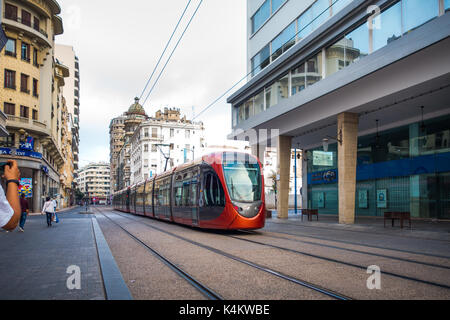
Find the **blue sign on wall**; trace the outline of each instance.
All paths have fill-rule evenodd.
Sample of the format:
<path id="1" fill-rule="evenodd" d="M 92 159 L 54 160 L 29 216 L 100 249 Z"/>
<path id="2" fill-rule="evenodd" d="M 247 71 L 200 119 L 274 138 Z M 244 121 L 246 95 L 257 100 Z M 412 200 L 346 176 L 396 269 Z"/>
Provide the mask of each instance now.
<path id="1" fill-rule="evenodd" d="M 17 149 L 19 150 L 8 148 L 0 148 L 0 155 L 16 156 L 27 157 L 38 159 L 42 159 L 42 154 L 37 152 L 27 150 L 23 150 Z"/>
<path id="2" fill-rule="evenodd" d="M 403 159 L 371 164 L 358 165 L 356 179 L 358 181 L 375 180 L 379 179 L 426 174 L 445 172 L 450 172 L 450 153 L 438 153 L 435 154 Z M 338 182 L 338 172 L 337 168 L 332 170 L 309 173 L 308 176 L 308 184 L 312 185 L 336 183 Z"/>
<path id="3" fill-rule="evenodd" d="M 24 150 L 33 151 L 34 149 L 34 138 L 29 136 L 28 136 L 25 141 L 21 141 L 19 147 L 20 150 Z"/>
<path id="4" fill-rule="evenodd" d="M 338 181 L 338 173 L 337 169 L 334 169 L 330 170 L 324 171 L 308 174 L 308 184 L 326 184 L 337 183 Z"/>

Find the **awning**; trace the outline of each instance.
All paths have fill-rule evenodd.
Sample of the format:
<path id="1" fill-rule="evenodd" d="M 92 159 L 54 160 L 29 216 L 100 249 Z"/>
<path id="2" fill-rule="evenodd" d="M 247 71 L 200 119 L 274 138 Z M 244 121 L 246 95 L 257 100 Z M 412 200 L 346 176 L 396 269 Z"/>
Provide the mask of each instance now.
<path id="1" fill-rule="evenodd" d="M 0 124 L 0 137 L 5 137 L 9 136 L 9 134 L 7 130 L 2 126 Z"/>

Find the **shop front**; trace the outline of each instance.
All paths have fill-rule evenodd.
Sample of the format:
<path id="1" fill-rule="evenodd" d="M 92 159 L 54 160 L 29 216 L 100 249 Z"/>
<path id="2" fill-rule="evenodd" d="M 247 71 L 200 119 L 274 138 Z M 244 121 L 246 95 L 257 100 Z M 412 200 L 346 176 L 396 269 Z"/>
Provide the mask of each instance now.
<path id="1" fill-rule="evenodd" d="M 357 216 L 382 216 L 387 211 L 405 211 L 410 212 L 412 217 L 434 219 L 450 219 L 450 115 L 404 126 L 370 135 L 358 137 L 356 181 L 355 212 Z M 327 151 L 322 147 L 307 152 L 308 170 L 308 204 L 310 208 L 317 208 L 321 214 L 338 214 L 339 210 L 337 144 L 329 146 Z"/>
<path id="2" fill-rule="evenodd" d="M 46 197 L 48 196 L 52 197 L 57 195 L 57 191 L 59 187 L 59 176 L 55 170 L 49 166 L 43 158 L 41 153 L 23 149 L 7 148 L 2 147 L 0 150 L 0 161 L 5 161 L 9 159 L 16 160 L 21 173 L 20 185 L 19 190 L 20 194 L 24 194 L 30 208 L 32 208 L 32 212 L 40 212 Z"/>

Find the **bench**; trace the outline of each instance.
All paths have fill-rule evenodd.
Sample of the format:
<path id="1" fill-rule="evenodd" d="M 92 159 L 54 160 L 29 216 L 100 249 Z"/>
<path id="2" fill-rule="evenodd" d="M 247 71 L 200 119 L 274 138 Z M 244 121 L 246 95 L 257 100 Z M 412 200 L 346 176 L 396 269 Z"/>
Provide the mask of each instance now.
<path id="1" fill-rule="evenodd" d="M 400 224 L 402 229 L 403 227 L 403 222 L 404 220 L 408 220 L 409 222 L 409 226 L 411 229 L 411 220 L 410 213 L 408 212 L 385 212 L 384 215 L 384 227 L 386 227 L 386 221 L 387 219 L 391 219 L 392 221 L 392 227 L 394 227 L 394 221 L 396 220 L 400 220 Z"/>
<path id="2" fill-rule="evenodd" d="M 301 209 L 301 213 L 302 213 L 301 217 L 301 221 L 303 221 L 303 215 L 307 215 L 308 217 L 308 221 L 312 221 L 312 217 L 314 214 L 317 218 L 317 222 L 318 220 L 318 209 Z"/>

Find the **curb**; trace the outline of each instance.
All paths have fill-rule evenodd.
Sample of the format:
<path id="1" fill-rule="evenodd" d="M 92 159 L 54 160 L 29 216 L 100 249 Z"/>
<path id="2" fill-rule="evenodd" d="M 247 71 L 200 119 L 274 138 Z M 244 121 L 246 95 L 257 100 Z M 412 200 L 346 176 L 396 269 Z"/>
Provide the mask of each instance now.
<path id="1" fill-rule="evenodd" d="M 91 218 L 96 243 L 98 256 L 106 295 L 106 300 L 134 300 L 126 284 L 111 252 L 95 216 Z"/>

